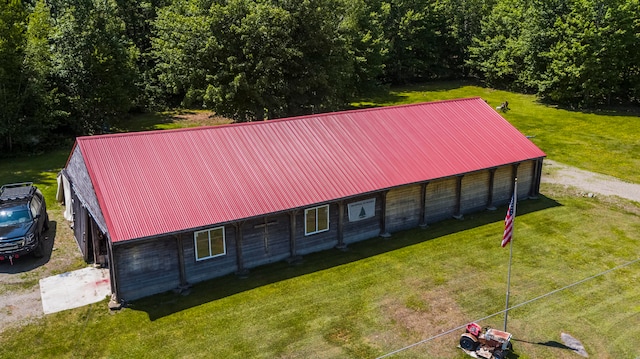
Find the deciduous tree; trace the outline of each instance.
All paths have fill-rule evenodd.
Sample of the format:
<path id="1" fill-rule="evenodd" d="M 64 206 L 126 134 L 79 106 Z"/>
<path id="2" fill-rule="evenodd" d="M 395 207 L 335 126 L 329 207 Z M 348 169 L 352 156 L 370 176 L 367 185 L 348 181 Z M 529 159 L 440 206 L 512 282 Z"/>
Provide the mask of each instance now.
<path id="1" fill-rule="evenodd" d="M 118 16 L 118 7 L 114 0 L 68 0 L 58 6 L 58 12 L 54 31 L 52 56 L 56 75 L 72 119 L 71 125 L 75 127 L 79 133 L 99 133 L 105 131 L 110 120 L 123 115 L 129 110 L 136 95 L 136 81 L 138 72 L 136 67 L 137 49 L 127 36 L 124 22 Z"/>

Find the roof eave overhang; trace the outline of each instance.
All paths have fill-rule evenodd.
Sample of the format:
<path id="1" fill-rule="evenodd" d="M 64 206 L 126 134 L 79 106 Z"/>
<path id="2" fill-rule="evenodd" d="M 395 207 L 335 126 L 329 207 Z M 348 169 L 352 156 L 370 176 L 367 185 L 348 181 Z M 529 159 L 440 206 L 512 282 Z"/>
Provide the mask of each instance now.
<path id="1" fill-rule="evenodd" d="M 542 156 L 523 160 L 466 172 L 453 175 L 407 183 L 399 186 L 383 188 L 350 196 L 343 197 L 321 202 L 313 203 L 304 206 L 300 206 L 279 211 L 273 212 L 221 222 L 175 231 L 148 236 L 136 238 L 119 240 L 111 243 L 115 246 L 126 244 L 138 243 L 156 239 L 162 237 L 167 237 L 178 236 L 184 234 L 191 233 L 209 228 L 229 225 L 252 220 L 269 216 L 275 216 L 300 211 L 304 209 L 343 201 L 347 201 L 354 198 L 363 197 L 374 195 L 396 188 L 412 185 L 417 185 L 427 183 L 434 181 L 441 180 L 463 176 L 483 171 L 489 169 L 513 165 L 533 160 L 544 159 L 546 155 Z"/>

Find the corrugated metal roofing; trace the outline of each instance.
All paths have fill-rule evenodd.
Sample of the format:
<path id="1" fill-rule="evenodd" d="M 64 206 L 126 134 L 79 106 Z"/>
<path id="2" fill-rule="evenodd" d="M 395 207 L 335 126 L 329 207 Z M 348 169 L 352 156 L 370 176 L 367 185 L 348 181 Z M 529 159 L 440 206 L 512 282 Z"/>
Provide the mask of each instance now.
<path id="1" fill-rule="evenodd" d="M 113 242 L 147 237 L 298 208 L 407 184 L 455 175 L 545 156 L 543 152 L 480 98 L 474 98 L 330 113 L 287 119 L 199 128 L 81 137 L 77 139 Z"/>

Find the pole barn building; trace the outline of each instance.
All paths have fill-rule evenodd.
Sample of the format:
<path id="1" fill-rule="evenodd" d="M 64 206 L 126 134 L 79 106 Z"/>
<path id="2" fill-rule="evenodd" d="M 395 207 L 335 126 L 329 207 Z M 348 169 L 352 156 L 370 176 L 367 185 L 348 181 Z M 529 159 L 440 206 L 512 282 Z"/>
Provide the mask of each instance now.
<path id="1" fill-rule="evenodd" d="M 544 153 L 479 97 L 445 101 L 321 114 L 285 119 L 210 127 L 79 137 L 61 174 L 60 187 L 64 195 L 67 219 L 72 220 L 75 237 L 87 262 L 95 262 L 109 267 L 114 301 L 127 301 L 178 288 L 231 273 L 242 273 L 253 267 L 276 261 L 297 259 L 302 255 L 404 230 L 504 204 L 510 199 L 516 176 L 518 180 L 518 198 L 538 195 Z"/>

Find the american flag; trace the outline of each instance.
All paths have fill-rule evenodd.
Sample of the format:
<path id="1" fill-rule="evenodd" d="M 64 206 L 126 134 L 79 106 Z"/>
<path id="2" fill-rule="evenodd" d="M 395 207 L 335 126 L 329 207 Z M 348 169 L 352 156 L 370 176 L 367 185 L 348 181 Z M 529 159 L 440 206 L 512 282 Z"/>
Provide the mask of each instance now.
<path id="1" fill-rule="evenodd" d="M 512 240 L 513 231 L 513 227 L 516 211 L 516 191 L 514 188 L 514 193 L 512 197 L 506 214 L 505 221 L 505 227 L 502 241 L 501 246 L 504 247 Z"/>

